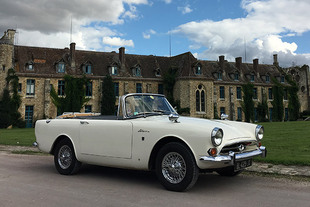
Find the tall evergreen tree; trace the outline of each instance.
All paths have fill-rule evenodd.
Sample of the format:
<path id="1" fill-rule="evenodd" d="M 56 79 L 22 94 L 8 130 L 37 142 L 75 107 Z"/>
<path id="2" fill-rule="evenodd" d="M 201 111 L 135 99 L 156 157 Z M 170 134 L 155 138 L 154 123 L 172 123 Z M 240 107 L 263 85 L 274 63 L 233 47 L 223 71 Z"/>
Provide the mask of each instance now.
<path id="1" fill-rule="evenodd" d="M 114 84 L 111 76 L 109 75 L 108 75 L 104 78 L 103 82 L 102 93 L 101 110 L 101 114 L 104 115 L 111 115 L 115 114 L 115 99 Z"/>
<path id="2" fill-rule="evenodd" d="M 283 87 L 279 82 L 279 81 L 274 78 L 272 78 L 273 85 L 272 89 L 273 95 L 273 100 L 271 103 L 273 106 L 273 117 L 272 117 L 274 121 L 282 121 L 283 119 L 284 110 L 283 101 L 283 93 L 284 95 Z"/>
<path id="3" fill-rule="evenodd" d="M 286 76 L 286 81 L 291 85 L 287 87 L 288 97 L 288 104 L 289 116 L 289 120 L 294 121 L 295 121 L 299 118 L 300 108 L 300 104 L 298 96 L 298 86 L 296 82 L 292 80 L 290 76 Z"/>
<path id="4" fill-rule="evenodd" d="M 171 67 L 170 67 L 168 71 L 168 72 L 165 73 L 163 77 L 164 87 L 166 94 L 167 99 L 173 106 L 177 104 L 175 102 L 174 100 L 174 96 L 173 92 L 174 86 L 176 82 L 177 72 L 178 71 L 177 68 Z"/>

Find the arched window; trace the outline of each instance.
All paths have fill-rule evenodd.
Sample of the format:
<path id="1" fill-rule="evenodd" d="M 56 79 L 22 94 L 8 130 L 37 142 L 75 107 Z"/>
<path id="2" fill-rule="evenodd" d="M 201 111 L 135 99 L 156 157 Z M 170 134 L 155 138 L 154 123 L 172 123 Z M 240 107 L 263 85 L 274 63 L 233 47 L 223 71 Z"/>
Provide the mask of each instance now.
<path id="1" fill-rule="evenodd" d="M 196 91 L 196 111 L 199 112 L 205 112 L 206 110 L 206 100 L 205 102 L 206 98 L 205 91 L 202 85 L 199 85 Z"/>

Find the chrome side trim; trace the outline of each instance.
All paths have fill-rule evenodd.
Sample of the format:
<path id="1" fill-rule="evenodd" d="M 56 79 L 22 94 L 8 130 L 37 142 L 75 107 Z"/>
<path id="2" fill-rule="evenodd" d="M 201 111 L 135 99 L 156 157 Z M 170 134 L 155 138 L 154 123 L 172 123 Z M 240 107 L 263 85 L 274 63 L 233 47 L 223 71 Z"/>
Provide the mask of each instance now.
<path id="1" fill-rule="evenodd" d="M 230 153 L 229 151 L 229 155 L 220 155 L 215 157 L 209 156 L 203 156 L 199 159 L 202 161 L 211 162 L 231 162 L 232 165 L 236 160 L 238 160 L 250 158 L 257 156 L 266 157 L 266 153 L 267 153 L 266 147 L 262 146 L 258 149 L 250 152 L 240 153 L 237 154 L 231 151 Z"/>

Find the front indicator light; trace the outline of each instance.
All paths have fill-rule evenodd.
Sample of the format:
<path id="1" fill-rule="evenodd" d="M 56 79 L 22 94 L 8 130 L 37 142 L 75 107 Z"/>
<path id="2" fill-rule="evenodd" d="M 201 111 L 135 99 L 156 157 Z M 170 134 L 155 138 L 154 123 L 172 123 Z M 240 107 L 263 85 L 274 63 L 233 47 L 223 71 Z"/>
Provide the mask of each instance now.
<path id="1" fill-rule="evenodd" d="M 215 157 L 217 154 L 217 148 L 211 148 L 208 150 L 208 154 L 213 157 Z"/>

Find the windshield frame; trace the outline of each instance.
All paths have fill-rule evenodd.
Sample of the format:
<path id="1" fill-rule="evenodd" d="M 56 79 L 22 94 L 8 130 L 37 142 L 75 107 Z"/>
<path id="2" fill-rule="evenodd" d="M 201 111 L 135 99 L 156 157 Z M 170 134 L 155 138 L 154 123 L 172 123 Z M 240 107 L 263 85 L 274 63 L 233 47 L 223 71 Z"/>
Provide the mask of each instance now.
<path id="1" fill-rule="evenodd" d="M 143 117 L 158 115 L 164 115 L 177 114 L 177 113 L 173 107 L 171 105 L 164 95 L 160 94 L 144 93 L 130 93 L 132 94 L 127 94 L 120 97 L 119 103 L 119 107 L 121 107 L 118 111 L 118 117 L 122 116 L 124 120 L 125 119 L 132 119 L 136 118 Z M 128 97 L 132 97 L 130 96 L 141 96 L 143 100 L 143 97 L 160 97 L 164 98 L 164 102 L 169 110 L 170 111 L 165 111 L 170 113 L 164 113 L 164 112 L 159 110 L 147 111 L 145 109 L 145 104 L 143 101 L 143 107 L 142 105 L 143 111 L 142 109 L 141 113 L 131 115 L 127 114 L 126 101 Z"/>

